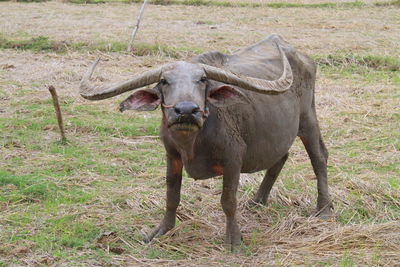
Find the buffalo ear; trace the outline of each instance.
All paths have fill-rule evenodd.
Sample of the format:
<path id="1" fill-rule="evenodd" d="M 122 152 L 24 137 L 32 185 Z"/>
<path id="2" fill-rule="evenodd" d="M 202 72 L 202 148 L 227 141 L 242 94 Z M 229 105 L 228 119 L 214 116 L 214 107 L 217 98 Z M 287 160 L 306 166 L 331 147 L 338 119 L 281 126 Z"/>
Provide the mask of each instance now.
<path id="1" fill-rule="evenodd" d="M 134 93 L 121 103 L 120 106 L 119 110 L 122 112 L 126 110 L 130 110 L 147 111 L 155 110 L 159 105 L 161 101 L 158 91 L 153 88 L 151 89 L 147 89 L 139 90 Z"/>
<path id="2" fill-rule="evenodd" d="M 215 88 L 211 89 L 208 97 L 208 101 L 215 106 L 220 107 L 228 106 L 234 104 L 247 102 L 245 97 L 242 92 L 228 85 L 222 85 L 222 86 Z"/>

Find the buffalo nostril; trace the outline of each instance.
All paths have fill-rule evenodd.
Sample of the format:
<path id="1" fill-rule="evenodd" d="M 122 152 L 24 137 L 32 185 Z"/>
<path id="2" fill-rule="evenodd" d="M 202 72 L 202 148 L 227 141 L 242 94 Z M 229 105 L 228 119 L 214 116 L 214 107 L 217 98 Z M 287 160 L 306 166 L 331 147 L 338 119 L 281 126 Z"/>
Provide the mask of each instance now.
<path id="1" fill-rule="evenodd" d="M 188 101 L 184 101 L 177 103 L 174 107 L 174 112 L 177 114 L 182 116 L 191 115 L 198 113 L 200 110 L 199 106 L 196 104 L 192 102 Z"/>
<path id="2" fill-rule="evenodd" d="M 181 112 L 180 108 L 176 107 L 174 107 L 174 109 L 175 113 L 180 114 L 181 114 Z"/>

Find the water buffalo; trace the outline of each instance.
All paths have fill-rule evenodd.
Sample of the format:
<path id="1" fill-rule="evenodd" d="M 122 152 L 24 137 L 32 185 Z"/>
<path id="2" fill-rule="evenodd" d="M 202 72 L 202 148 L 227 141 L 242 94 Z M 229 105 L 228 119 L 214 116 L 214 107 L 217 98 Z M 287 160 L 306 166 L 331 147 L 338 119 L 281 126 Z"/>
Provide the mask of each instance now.
<path id="1" fill-rule="evenodd" d="M 226 218 L 226 232 L 225 243 L 229 249 L 233 249 L 241 243 L 241 236 L 236 214 L 237 203 L 236 196 L 240 174 L 268 170 L 253 200 L 254 203 L 265 204 L 271 189 L 284 164 L 288 157 L 288 151 L 297 136 L 301 138 L 310 158 L 317 180 L 318 193 L 317 213 L 324 216 L 331 215 L 331 200 L 328 192 L 327 175 L 327 164 L 328 152 L 322 140 L 316 115 L 314 94 L 316 71 L 316 65 L 310 58 L 299 52 L 277 35 L 271 35 L 257 44 L 241 49 L 230 55 L 226 55 L 218 52 L 208 52 L 197 56 L 188 62 L 182 61 L 171 63 L 135 76 L 131 79 L 109 86 L 104 85 L 94 86 L 89 81 L 98 61 L 91 67 L 81 81 L 80 93 L 85 99 L 98 100 L 112 97 L 122 93 L 156 83 L 155 87 L 136 91 L 120 104 L 120 111 L 129 110 L 154 110 L 161 104 L 162 116 L 160 135 L 166 149 L 167 169 L 166 179 L 167 189 L 166 212 L 162 221 L 145 240 L 150 241 L 155 237 L 162 235 L 174 227 L 176 218 L 176 210 L 180 201 L 180 193 L 183 167 L 193 179 L 203 179 L 223 175 L 223 185 L 221 202 Z"/>

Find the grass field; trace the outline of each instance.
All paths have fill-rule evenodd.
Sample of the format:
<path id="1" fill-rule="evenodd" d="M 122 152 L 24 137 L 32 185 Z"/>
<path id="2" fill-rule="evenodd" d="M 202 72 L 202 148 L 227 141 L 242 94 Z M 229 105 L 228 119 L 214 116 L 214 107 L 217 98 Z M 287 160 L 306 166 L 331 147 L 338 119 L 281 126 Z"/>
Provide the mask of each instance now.
<path id="1" fill-rule="evenodd" d="M 269 1 L 282 4 L 281 9 L 265 5 L 266 1 L 240 0 L 229 3 L 262 3 L 258 8 L 244 5 L 240 7 L 212 4 L 196 5 L 196 1 L 163 5 L 149 5 L 146 9 L 133 53 L 125 53 L 126 45 L 140 7 L 139 3 L 74 4 L 68 1 L 32 3 L 0 2 L 0 210 L 0 266 L 310 266 L 400 266 L 400 10 L 397 1 L 365 1 L 344 5 L 344 1 Z M 160 111 L 118 113 L 118 104 L 126 95 L 99 102 L 88 102 L 78 95 L 79 81 L 90 63 L 100 55 L 104 59 L 95 75 L 97 80 L 106 81 L 120 80 L 138 72 L 175 60 L 184 60 L 202 51 L 217 50 L 228 53 L 257 41 L 272 33 L 278 33 L 300 50 L 312 56 L 319 65 L 316 95 L 317 110 L 324 139 L 330 153 L 328 176 L 336 217 L 326 221 L 313 217 L 316 201 L 316 181 L 306 153 L 300 142 L 296 141 L 266 207 L 247 208 L 245 203 L 255 193 L 264 173 L 242 174 L 239 195 L 239 222 L 244 238 L 241 252 L 237 254 L 226 252 L 223 247 L 225 217 L 220 206 L 221 178 L 196 181 L 184 175 L 177 227 L 167 235 L 149 244 L 142 244 L 142 236 L 161 220 L 164 208 L 165 189 L 164 180 L 166 166 L 162 144 L 158 138 Z M 54 85 L 58 91 L 69 143 L 61 144 L 48 85 Z M 331 3 L 324 6 L 304 6 L 315 3 Z"/>

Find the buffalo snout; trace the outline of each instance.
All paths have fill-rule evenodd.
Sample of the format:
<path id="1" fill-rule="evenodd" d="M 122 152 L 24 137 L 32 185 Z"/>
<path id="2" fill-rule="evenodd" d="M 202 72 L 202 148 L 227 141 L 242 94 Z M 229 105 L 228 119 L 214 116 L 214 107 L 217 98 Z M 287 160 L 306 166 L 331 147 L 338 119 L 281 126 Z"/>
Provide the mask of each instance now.
<path id="1" fill-rule="evenodd" d="M 176 104 L 168 111 L 168 115 L 169 127 L 173 130 L 178 130 L 191 131 L 196 130 L 202 126 L 203 122 L 203 113 L 198 105 L 193 102 L 189 101 L 183 101 Z"/>
<path id="2" fill-rule="evenodd" d="M 180 116 L 186 117 L 187 116 L 195 115 L 200 112 L 200 109 L 198 105 L 192 102 L 188 101 L 178 102 L 174 107 L 174 110 L 177 115 Z"/>

